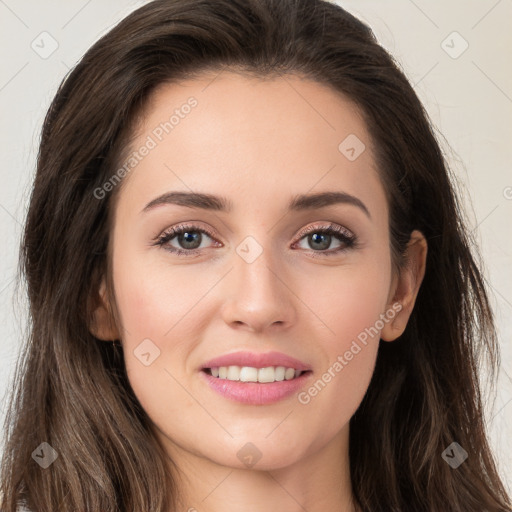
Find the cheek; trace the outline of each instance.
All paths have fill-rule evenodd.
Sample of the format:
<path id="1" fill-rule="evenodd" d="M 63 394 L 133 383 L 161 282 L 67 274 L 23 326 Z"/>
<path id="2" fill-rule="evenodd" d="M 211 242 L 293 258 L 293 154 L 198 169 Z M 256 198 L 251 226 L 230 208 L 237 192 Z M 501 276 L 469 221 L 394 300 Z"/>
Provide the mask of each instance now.
<path id="1" fill-rule="evenodd" d="M 156 264 L 150 264 L 141 257 L 130 260 L 119 258 L 115 273 L 116 297 L 127 344 L 139 343 L 144 338 L 159 340 L 164 343 L 175 336 L 178 331 L 182 340 L 186 330 L 194 324 L 197 328 L 198 312 L 201 308 L 201 299 L 215 284 L 218 279 L 212 272 L 188 271 L 177 265 L 173 268 Z M 195 323 L 189 321 L 192 317 Z"/>
<path id="2" fill-rule="evenodd" d="M 309 311 L 305 314 L 315 313 L 325 335 L 321 336 L 331 349 L 344 350 L 348 343 L 366 329 L 372 327 L 385 311 L 391 280 L 391 274 L 388 268 L 385 252 L 381 259 L 374 262 L 368 260 L 363 264 L 341 266 L 337 268 L 324 269 L 310 278 L 301 279 L 299 295 Z M 302 275 L 309 275 L 306 271 Z"/>
<path id="3" fill-rule="evenodd" d="M 364 396 L 373 374 L 383 322 L 390 321 L 394 315 L 388 315 L 386 308 L 391 277 L 390 272 L 384 272 L 386 259 L 385 255 L 378 263 L 357 267 L 339 269 L 331 274 L 330 280 L 312 282 L 302 289 L 302 296 L 312 311 L 319 312 L 324 335 L 315 338 L 317 349 L 325 354 L 322 366 L 316 373 L 315 380 L 297 397 L 300 404 L 308 409 L 319 413 L 319 428 L 326 417 L 330 418 L 331 423 L 323 426 L 326 435 L 331 435 L 349 420 L 356 410 Z"/>
<path id="4" fill-rule="evenodd" d="M 316 340 L 317 347 L 326 354 L 309 385 L 296 396 L 303 417 L 307 417 L 310 430 L 316 432 L 318 436 L 312 449 L 317 449 L 334 436 L 342 427 L 348 423 L 360 404 L 367 390 L 373 374 L 380 338 L 377 323 L 383 310 L 385 295 L 378 286 L 358 286 L 356 282 L 349 284 L 346 280 L 344 288 L 336 293 L 336 300 L 325 300 L 324 305 L 317 301 L 314 307 L 324 308 L 317 311 L 324 311 L 326 322 L 335 334 L 329 331 L 324 337 Z M 366 284 L 364 279 L 359 285 Z"/>
<path id="5" fill-rule="evenodd" d="M 119 257 L 115 262 L 115 278 L 116 299 L 123 329 L 122 333 L 126 370 L 132 387 L 141 402 L 149 405 L 153 400 L 160 401 L 164 400 L 169 396 L 180 396 L 180 387 L 178 383 L 183 381 L 184 364 L 190 351 L 201 337 L 197 334 L 201 329 L 200 317 L 206 317 L 201 298 L 215 283 L 215 278 L 210 274 L 201 279 L 190 279 L 190 275 L 179 269 L 164 269 L 156 265 L 149 265 L 140 258 L 132 257 L 131 259 Z M 165 395 L 154 391 L 160 389 Z M 173 375 L 177 378 L 178 382 L 173 379 Z"/>
<path id="6" fill-rule="evenodd" d="M 197 404 L 187 390 L 187 380 L 185 364 L 190 351 L 200 339 L 198 317 L 204 313 L 200 299 L 214 283 L 188 279 L 178 269 L 163 271 L 156 266 L 131 264 L 120 261 L 117 269 L 116 296 L 122 318 L 125 367 L 130 384 L 138 400 L 153 422 L 174 436 L 183 430 L 194 428 L 193 419 L 197 414 Z M 173 421 L 178 417 L 182 418 L 179 425 Z M 191 424 L 184 428 L 189 420 Z"/>

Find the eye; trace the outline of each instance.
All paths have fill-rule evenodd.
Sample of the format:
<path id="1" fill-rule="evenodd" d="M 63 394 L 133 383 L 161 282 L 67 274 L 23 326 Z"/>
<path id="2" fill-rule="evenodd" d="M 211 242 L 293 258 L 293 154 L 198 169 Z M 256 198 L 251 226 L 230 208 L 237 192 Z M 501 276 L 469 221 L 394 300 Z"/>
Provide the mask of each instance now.
<path id="1" fill-rule="evenodd" d="M 299 247 L 303 249 L 311 249 L 315 253 L 319 253 L 323 256 L 330 256 L 340 253 L 356 246 L 357 242 L 356 236 L 346 228 L 332 223 L 326 226 L 315 226 L 309 227 L 301 231 L 299 235 L 299 241 L 294 244 L 294 246 L 299 245 L 303 238 L 310 247 Z M 154 245 L 160 246 L 170 252 L 179 256 L 193 256 L 206 247 L 203 244 L 206 238 L 213 239 L 213 234 L 207 229 L 194 225 L 178 225 L 167 230 L 155 239 Z M 339 244 L 336 248 L 329 250 L 325 250 L 330 248 L 334 239 Z M 216 246 L 222 246 L 219 241 Z"/>
<path id="2" fill-rule="evenodd" d="M 178 255 L 189 255 L 194 254 L 204 248 L 202 245 L 206 234 L 206 238 L 212 238 L 213 236 L 208 230 L 194 225 L 178 225 L 180 226 L 173 227 L 161 234 L 155 241 L 155 245 L 161 246 L 167 250 Z M 170 242 L 173 242 L 177 245 L 174 245 Z"/>
<path id="3" fill-rule="evenodd" d="M 340 253 L 349 249 L 355 247 L 357 239 L 355 235 L 346 228 L 333 224 L 319 227 L 317 226 L 310 227 L 300 232 L 299 237 L 301 242 L 304 238 L 309 247 L 301 247 L 306 249 L 313 248 L 313 252 L 319 253 L 323 253 L 327 256 Z M 339 246 L 331 250 L 327 251 L 331 246 L 333 239 L 338 242 Z"/>

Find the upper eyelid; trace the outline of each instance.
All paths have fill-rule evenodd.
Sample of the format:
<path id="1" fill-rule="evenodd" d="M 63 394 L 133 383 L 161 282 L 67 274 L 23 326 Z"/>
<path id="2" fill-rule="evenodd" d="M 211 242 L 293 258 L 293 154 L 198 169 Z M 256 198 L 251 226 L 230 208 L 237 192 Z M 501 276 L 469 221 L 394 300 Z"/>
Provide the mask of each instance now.
<path id="1" fill-rule="evenodd" d="M 337 226 L 343 230 L 337 235 L 343 235 L 343 231 L 345 230 L 350 233 L 353 238 L 357 238 L 354 232 L 348 228 L 340 224 L 328 221 L 325 221 L 325 224 L 317 225 L 311 225 L 301 229 L 296 236 L 298 242 L 305 236 L 312 232 L 319 231 L 325 231 Z M 178 235 L 172 231 L 187 229 L 191 231 L 198 231 L 209 236 L 209 237 L 218 241 L 215 235 L 199 224 L 189 223 L 181 223 L 165 230 L 155 239 L 158 240 L 168 235 L 172 238 Z"/>
<path id="2" fill-rule="evenodd" d="M 355 238 L 355 233 L 351 230 L 343 225 L 332 222 L 327 222 L 326 224 L 318 226 L 311 226 L 301 229 L 298 234 L 299 239 L 308 234 L 317 230 L 320 231 L 326 231 L 330 229 L 335 229 L 339 228 L 340 232 L 338 234 L 342 235 L 344 230 L 351 234 Z"/>

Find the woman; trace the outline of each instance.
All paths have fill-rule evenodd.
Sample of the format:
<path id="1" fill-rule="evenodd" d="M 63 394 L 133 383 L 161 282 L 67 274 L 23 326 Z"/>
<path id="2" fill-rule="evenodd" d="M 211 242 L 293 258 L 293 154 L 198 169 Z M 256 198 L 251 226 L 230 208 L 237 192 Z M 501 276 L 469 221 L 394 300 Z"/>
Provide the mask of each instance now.
<path id="1" fill-rule="evenodd" d="M 23 503 L 29 510 L 120 511 L 229 510 L 458 511 L 509 511 L 511 504 L 497 471 L 485 432 L 477 369 L 479 350 L 484 349 L 493 372 L 498 356 L 491 309 L 443 157 L 423 108 L 407 80 L 366 26 L 336 5 L 319 0 L 156 0 L 135 11 L 93 46 L 61 85 L 45 119 L 35 180 L 22 247 L 22 269 L 27 280 L 32 326 L 8 417 L 12 423 L 2 465 L 2 511 L 10 512 Z"/>

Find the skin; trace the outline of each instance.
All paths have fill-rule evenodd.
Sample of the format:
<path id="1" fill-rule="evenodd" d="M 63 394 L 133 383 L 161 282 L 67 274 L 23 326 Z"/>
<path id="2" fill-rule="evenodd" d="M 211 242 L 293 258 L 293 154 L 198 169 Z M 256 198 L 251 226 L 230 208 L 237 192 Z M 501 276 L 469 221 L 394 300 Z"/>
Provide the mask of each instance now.
<path id="1" fill-rule="evenodd" d="M 174 84 L 162 85 L 153 93 L 131 148 L 141 147 L 155 128 L 193 95 L 199 103 L 129 174 L 119 195 L 111 237 L 115 296 L 109 298 L 104 281 L 99 293 L 104 302 L 96 311 L 91 331 L 102 340 L 122 339 L 129 381 L 167 452 L 180 469 L 181 509 L 211 512 L 243 509 L 249 511 L 352 510 L 348 450 L 349 421 L 365 394 L 373 372 L 380 336 L 372 337 L 353 358 L 307 405 L 299 402 L 296 395 L 271 405 L 246 405 L 229 400 L 209 389 L 198 373 L 201 364 L 214 357 L 239 350 L 284 352 L 313 366 L 306 390 L 346 351 L 361 332 L 370 327 L 398 301 L 403 309 L 379 331 L 383 341 L 394 341 L 405 328 L 424 274 L 427 245 L 421 233 L 414 231 L 408 251 L 410 263 L 399 275 L 392 272 L 388 223 L 388 206 L 366 127 L 354 104 L 322 84 L 291 75 L 264 81 L 225 71 Z M 233 202 L 233 212 L 227 213 L 167 204 L 141 214 L 145 205 L 164 192 L 190 190 L 224 196 Z M 197 256 L 178 256 L 151 242 L 169 227 L 185 222 L 213 231 L 214 238 L 204 234 Z M 352 204 L 339 204 L 298 212 L 285 209 L 293 195 L 341 190 L 362 200 L 370 216 Z M 329 222 L 346 228 L 357 236 L 358 244 L 336 254 L 332 251 L 345 245 L 334 237 L 323 252 L 298 233 L 304 227 L 324 228 Z M 352 162 L 337 147 L 349 134 L 356 134 L 367 149 Z M 143 365 L 133 352 L 147 337 L 162 351 L 150 366 Z M 261 246 L 262 254 L 249 264 L 235 250 L 249 234 Z M 236 454 L 249 441 L 262 453 L 258 462 L 250 469 Z M 116 300 L 119 330 L 112 326 L 108 301 Z M 187 248 L 175 237 L 167 246 Z"/>

